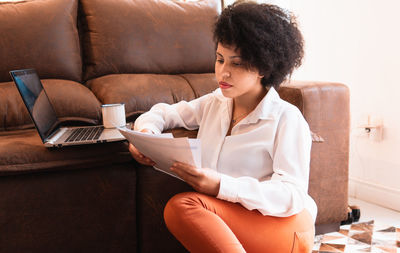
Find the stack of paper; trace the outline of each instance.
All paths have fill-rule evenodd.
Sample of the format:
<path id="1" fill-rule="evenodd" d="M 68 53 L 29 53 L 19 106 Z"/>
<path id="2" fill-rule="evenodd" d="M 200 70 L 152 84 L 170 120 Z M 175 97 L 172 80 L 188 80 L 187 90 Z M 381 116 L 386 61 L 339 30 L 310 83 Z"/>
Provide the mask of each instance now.
<path id="1" fill-rule="evenodd" d="M 201 168 L 201 144 L 200 139 L 190 139 L 186 137 L 182 138 L 173 138 L 172 134 L 151 134 L 135 131 L 125 128 L 118 128 L 121 134 L 131 143 L 144 155 L 152 160 L 157 164 L 153 167 L 158 170 L 183 180 L 181 178 L 170 170 L 171 165 L 176 161 L 177 161 L 193 165 L 197 167 Z"/>

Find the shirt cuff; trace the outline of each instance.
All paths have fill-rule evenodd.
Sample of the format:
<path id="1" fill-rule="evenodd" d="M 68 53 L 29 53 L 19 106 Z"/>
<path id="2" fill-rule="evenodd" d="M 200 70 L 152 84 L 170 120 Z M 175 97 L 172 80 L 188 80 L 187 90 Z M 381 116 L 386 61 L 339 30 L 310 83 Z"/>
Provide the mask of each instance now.
<path id="1" fill-rule="evenodd" d="M 136 125 L 135 123 L 134 128 L 135 131 L 140 131 L 144 129 L 146 129 L 150 130 L 155 134 L 161 134 L 161 132 L 157 127 L 156 128 L 154 124 L 149 123 L 145 123 L 145 124 Z"/>
<path id="2" fill-rule="evenodd" d="M 220 185 L 219 192 L 217 196 L 217 198 L 231 202 L 235 203 L 238 202 L 238 189 L 239 189 L 238 185 L 238 181 L 237 179 L 227 175 L 223 174 L 221 174 Z"/>

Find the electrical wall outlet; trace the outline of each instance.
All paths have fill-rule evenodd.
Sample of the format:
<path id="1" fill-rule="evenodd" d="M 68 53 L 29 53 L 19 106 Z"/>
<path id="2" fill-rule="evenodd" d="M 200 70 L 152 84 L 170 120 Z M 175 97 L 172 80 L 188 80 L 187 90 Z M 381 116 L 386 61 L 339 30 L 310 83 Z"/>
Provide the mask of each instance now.
<path id="1" fill-rule="evenodd" d="M 360 125 L 359 128 L 362 128 L 363 130 L 370 140 L 378 142 L 383 140 L 383 121 L 381 117 L 373 117 L 370 115 L 368 115 L 367 124 Z"/>

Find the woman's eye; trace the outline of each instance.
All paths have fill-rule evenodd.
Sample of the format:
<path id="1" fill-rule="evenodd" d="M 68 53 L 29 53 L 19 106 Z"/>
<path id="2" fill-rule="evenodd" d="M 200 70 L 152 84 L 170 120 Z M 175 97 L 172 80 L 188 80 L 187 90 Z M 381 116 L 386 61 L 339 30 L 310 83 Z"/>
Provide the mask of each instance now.
<path id="1" fill-rule="evenodd" d="M 241 66 L 243 64 L 235 62 L 231 64 L 233 64 L 233 65 L 237 66 Z"/>
<path id="2" fill-rule="evenodd" d="M 221 59 L 217 59 L 218 64 L 219 63 L 223 63 L 225 61 Z"/>

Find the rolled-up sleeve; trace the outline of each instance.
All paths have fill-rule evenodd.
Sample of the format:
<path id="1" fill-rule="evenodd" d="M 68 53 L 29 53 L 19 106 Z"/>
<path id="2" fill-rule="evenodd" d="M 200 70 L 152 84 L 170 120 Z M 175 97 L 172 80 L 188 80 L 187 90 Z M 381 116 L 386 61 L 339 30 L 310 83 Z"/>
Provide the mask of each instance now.
<path id="1" fill-rule="evenodd" d="M 147 129 L 151 130 L 155 133 L 159 134 L 164 130 L 179 127 L 183 127 L 189 130 L 193 130 L 198 128 L 200 124 L 202 117 L 204 107 L 211 98 L 212 94 L 206 95 L 188 102 L 186 101 L 181 101 L 175 104 L 170 105 L 165 103 L 159 103 L 155 105 L 147 112 L 138 117 L 135 122 L 134 127 L 135 130 L 139 131 L 143 129 Z"/>

